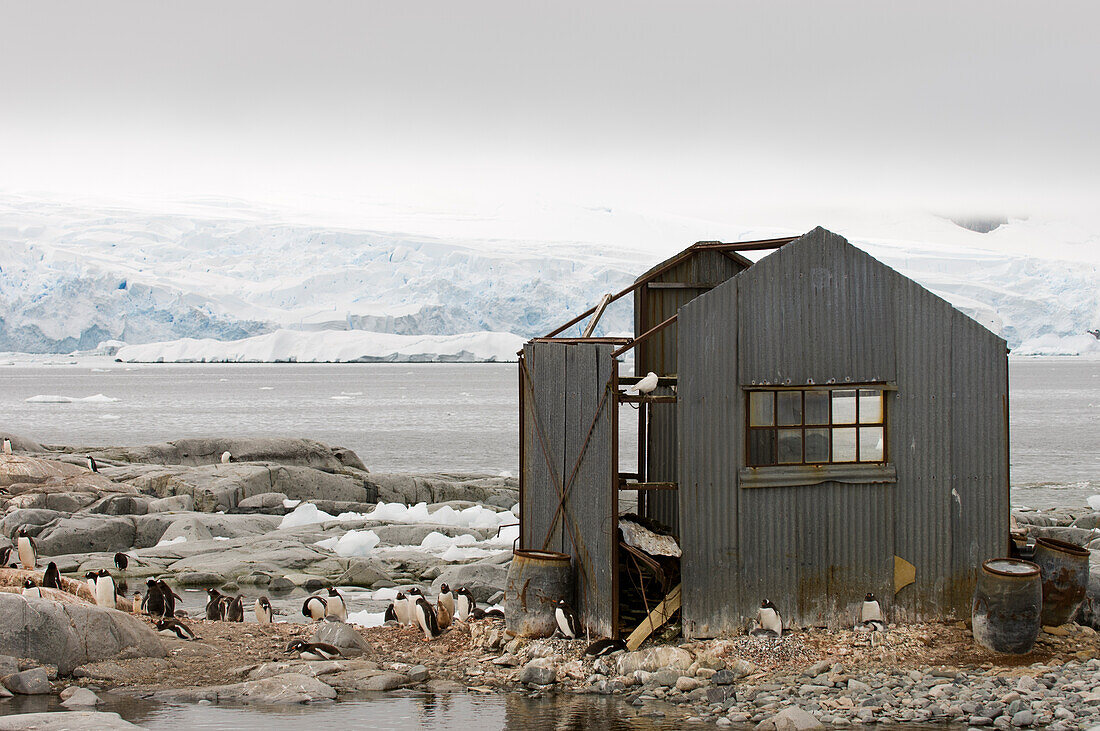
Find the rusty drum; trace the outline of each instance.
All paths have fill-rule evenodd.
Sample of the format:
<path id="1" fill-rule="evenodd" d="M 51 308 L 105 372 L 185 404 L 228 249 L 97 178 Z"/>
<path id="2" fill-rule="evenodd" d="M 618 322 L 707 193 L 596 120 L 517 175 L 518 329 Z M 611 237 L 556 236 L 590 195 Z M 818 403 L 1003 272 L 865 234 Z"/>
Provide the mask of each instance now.
<path id="1" fill-rule="evenodd" d="M 1033 561 L 1041 568 L 1043 600 L 1041 625 L 1056 626 L 1072 621 L 1085 598 L 1089 579 L 1089 551 L 1074 544 L 1051 538 L 1039 538 L 1036 543 Z"/>
<path id="2" fill-rule="evenodd" d="M 573 579 L 570 555 L 561 553 L 535 550 L 515 550 L 508 573 L 505 592 L 504 609 L 506 620 L 506 630 L 512 634 L 525 637 L 546 637 L 552 635 L 557 626 L 554 614 L 555 605 L 561 598 L 571 603 L 573 592 Z"/>
<path id="3" fill-rule="evenodd" d="M 1040 618 L 1043 600 L 1040 567 L 1033 563 L 1009 558 L 998 558 L 984 562 L 976 585 L 972 611 L 972 629 L 975 640 L 986 649 L 1009 654 L 1027 654 L 1032 648 L 1040 630 Z"/>

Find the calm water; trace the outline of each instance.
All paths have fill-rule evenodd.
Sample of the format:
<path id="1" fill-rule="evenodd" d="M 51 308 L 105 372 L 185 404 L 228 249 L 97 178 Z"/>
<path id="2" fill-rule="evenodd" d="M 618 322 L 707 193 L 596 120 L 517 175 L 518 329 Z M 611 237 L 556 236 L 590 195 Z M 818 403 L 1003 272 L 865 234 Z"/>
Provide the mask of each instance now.
<path id="1" fill-rule="evenodd" d="M 459 471 L 518 472 L 516 364 L 199 364 L 127 365 L 101 361 L 96 363 L 0 366 L 0 429 L 55 444 L 133 445 L 193 436 L 303 436 L 354 449 L 373 471 Z M 1009 367 L 1013 502 L 1038 507 L 1083 504 L 1086 497 L 1100 492 L 1100 361 L 1069 359 L 1012 359 Z M 624 465 L 633 460 L 633 409 L 622 408 L 620 448 Z M 27 403 L 25 399 L 39 395 L 87 397 L 100 393 L 119 401 L 103 403 Z"/>

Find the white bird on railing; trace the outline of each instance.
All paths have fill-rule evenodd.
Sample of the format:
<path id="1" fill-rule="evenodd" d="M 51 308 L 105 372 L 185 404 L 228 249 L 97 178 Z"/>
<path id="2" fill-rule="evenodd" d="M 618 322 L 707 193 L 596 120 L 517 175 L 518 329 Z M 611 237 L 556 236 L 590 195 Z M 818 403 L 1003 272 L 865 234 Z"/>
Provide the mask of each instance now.
<path id="1" fill-rule="evenodd" d="M 646 395 L 654 391 L 658 384 L 659 377 L 653 372 L 648 372 L 646 376 L 637 382 L 633 387 L 628 389 L 626 393 L 637 393 L 640 395 Z"/>

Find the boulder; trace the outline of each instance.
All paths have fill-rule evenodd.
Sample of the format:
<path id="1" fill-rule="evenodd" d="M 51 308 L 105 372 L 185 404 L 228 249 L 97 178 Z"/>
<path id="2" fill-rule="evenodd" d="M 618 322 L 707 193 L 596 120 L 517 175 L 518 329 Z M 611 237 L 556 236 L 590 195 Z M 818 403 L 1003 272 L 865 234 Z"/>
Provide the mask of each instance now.
<path id="1" fill-rule="evenodd" d="M 207 541 L 212 540 L 214 534 L 195 516 L 187 516 L 179 518 L 171 523 L 160 537 L 159 541 L 170 541 L 182 537 L 189 541 Z"/>
<path id="2" fill-rule="evenodd" d="M 540 685 L 546 685 L 556 682 L 557 678 L 557 671 L 552 662 L 545 658 L 538 658 L 527 663 L 520 671 L 518 677 L 519 682 Z"/>
<path id="3" fill-rule="evenodd" d="M 140 731 L 141 727 L 123 720 L 117 713 L 89 711 L 66 711 L 59 712 L 27 713 L 0 717 L 0 731 L 116 731 L 135 730 Z"/>
<path id="4" fill-rule="evenodd" d="M 772 717 L 761 722 L 755 727 L 755 731 L 808 731 L 812 729 L 823 729 L 824 725 L 810 713 L 797 707 L 792 706 L 781 711 Z"/>
<path id="5" fill-rule="evenodd" d="M 1071 526 L 1082 529 L 1091 530 L 1100 528 L 1100 512 L 1096 512 L 1094 511 L 1081 516 L 1072 522 Z"/>
<path id="6" fill-rule="evenodd" d="M 1064 526 L 1042 527 L 1033 526 L 1028 528 L 1028 534 L 1040 537 L 1046 537 L 1068 542 L 1082 547 L 1087 546 L 1090 542 L 1098 537 L 1098 530 Z"/>
<path id="7" fill-rule="evenodd" d="M 343 622 L 326 621 L 321 623 L 312 636 L 310 642 L 317 642 L 330 644 L 338 648 L 346 655 L 352 655 L 359 654 L 370 649 L 368 642 L 351 626 Z"/>
<path id="8" fill-rule="evenodd" d="M 117 494 L 104 497 L 88 507 L 86 512 L 90 513 L 120 516 L 125 515 L 142 515 L 148 512 L 148 506 L 154 499 L 145 495 L 125 494 Z"/>
<path id="9" fill-rule="evenodd" d="M 637 670 L 655 672 L 663 668 L 667 668 L 680 672 L 685 672 L 691 666 L 693 659 L 690 653 L 682 648 L 670 646 L 657 646 L 641 650 L 625 653 L 617 660 L 617 671 L 619 675 L 630 675 Z"/>
<path id="10" fill-rule="evenodd" d="M 324 699 L 334 699 L 337 693 L 332 687 L 312 677 L 296 673 L 286 673 L 270 677 L 228 685 L 200 688 L 158 691 L 151 696 L 155 699 L 170 702 L 194 702 L 205 700 L 214 702 L 249 703 L 269 705 L 302 703 Z"/>
<path id="11" fill-rule="evenodd" d="M 351 674 L 349 679 L 351 687 L 363 691 L 379 691 L 383 692 L 397 689 L 409 682 L 408 678 L 400 673 L 390 672 L 361 671 Z"/>
<path id="12" fill-rule="evenodd" d="M 63 692 L 61 705 L 67 708 L 91 707 L 93 708 L 103 702 L 94 692 L 85 688 L 67 688 L 73 692 L 66 697 Z"/>
<path id="13" fill-rule="evenodd" d="M 158 636 L 150 627 L 134 616 L 115 610 L 88 605 L 64 603 L 28 598 L 16 594 L 0 593 L 0 653 L 30 658 L 57 666 L 59 674 L 66 675 L 79 665 L 115 657 L 125 649 L 128 657 L 164 657 L 167 653 Z"/>
<path id="14" fill-rule="evenodd" d="M 19 527 L 27 525 L 31 536 L 38 536 L 43 527 L 62 518 L 67 517 L 65 513 L 48 509 L 17 509 L 10 512 L 0 520 L 0 533 L 6 536 L 12 536 Z"/>
<path id="15" fill-rule="evenodd" d="M 34 484 L 63 481 L 65 478 L 82 476 L 90 471 L 84 468 L 54 460 L 48 460 L 17 454 L 10 455 L 0 452 L 0 487 L 6 487 L 17 483 Z"/>
<path id="16" fill-rule="evenodd" d="M 256 511 L 260 512 L 272 510 L 281 511 L 288 511 L 283 502 L 289 499 L 285 493 L 277 492 L 265 492 L 242 499 L 236 506 L 236 510 L 240 512 Z"/>
<path id="17" fill-rule="evenodd" d="M 149 502 L 147 512 L 150 513 L 162 512 L 185 511 L 189 512 L 194 510 L 194 498 L 188 494 L 182 494 L 169 497 L 153 499 Z"/>
<path id="18" fill-rule="evenodd" d="M 14 694 L 27 695 L 38 695 L 49 694 L 51 690 L 48 674 L 44 668 L 39 667 L 9 675 L 3 679 L 5 687 Z"/>
<path id="19" fill-rule="evenodd" d="M 505 589 L 507 582 L 507 575 L 511 554 L 506 552 L 497 557 L 492 557 L 466 564 L 451 566 L 443 570 L 433 582 L 432 586 L 433 592 L 437 593 L 441 584 L 446 583 L 452 588 L 459 587 L 467 588 L 478 603 L 486 603 L 496 593 Z"/>
<path id="20" fill-rule="evenodd" d="M 135 526 L 131 520 L 121 517 L 79 515 L 73 517 L 63 518 L 42 530 L 37 537 L 39 553 L 44 556 L 61 555 L 77 553 L 126 551 L 135 545 Z"/>

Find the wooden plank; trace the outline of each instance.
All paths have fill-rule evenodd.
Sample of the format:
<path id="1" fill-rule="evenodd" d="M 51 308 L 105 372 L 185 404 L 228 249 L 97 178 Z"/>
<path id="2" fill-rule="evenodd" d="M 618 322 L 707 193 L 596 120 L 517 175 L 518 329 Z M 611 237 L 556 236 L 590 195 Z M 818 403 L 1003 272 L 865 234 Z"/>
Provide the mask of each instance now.
<path id="1" fill-rule="evenodd" d="M 649 490 L 678 490 L 678 483 L 672 482 L 628 482 L 625 480 L 620 480 L 619 489 L 624 490 L 638 490 L 642 491 Z"/>
<path id="2" fill-rule="evenodd" d="M 636 651 L 646 639 L 655 631 L 665 624 L 680 607 L 681 603 L 681 586 L 679 583 L 665 598 L 629 636 L 626 642 L 628 651 Z"/>
<path id="3" fill-rule="evenodd" d="M 621 394 L 617 397 L 620 403 L 674 403 L 678 400 L 676 396 L 665 396 L 631 395 Z"/>
<path id="4" fill-rule="evenodd" d="M 582 338 L 587 338 L 591 336 L 606 308 L 611 303 L 612 294 L 605 294 L 598 305 L 595 312 L 582 334 Z"/>
<path id="5" fill-rule="evenodd" d="M 722 282 L 649 282 L 646 286 L 652 289 L 687 289 L 708 290 L 717 287 Z"/>

